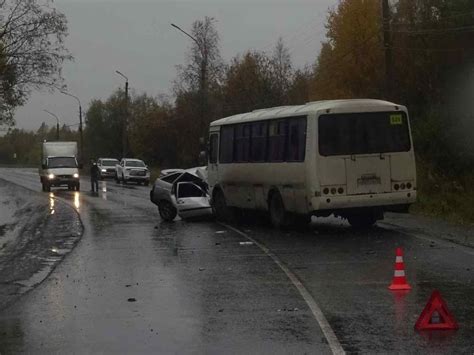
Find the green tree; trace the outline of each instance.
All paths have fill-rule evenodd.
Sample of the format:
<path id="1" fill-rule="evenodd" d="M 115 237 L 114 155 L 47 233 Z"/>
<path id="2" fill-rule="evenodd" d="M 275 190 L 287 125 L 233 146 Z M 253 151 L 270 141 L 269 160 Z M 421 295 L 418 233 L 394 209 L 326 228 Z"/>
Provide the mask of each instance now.
<path id="1" fill-rule="evenodd" d="M 0 4 L 0 86 L 2 90 L 3 101 L 1 107 L 0 123 L 11 120 L 11 112 L 14 107 L 23 104 L 32 90 L 46 88 L 51 89 L 62 83 L 61 68 L 64 61 L 72 59 L 64 45 L 64 41 L 67 34 L 67 21 L 65 16 L 52 7 L 52 0 L 2 0 Z"/>

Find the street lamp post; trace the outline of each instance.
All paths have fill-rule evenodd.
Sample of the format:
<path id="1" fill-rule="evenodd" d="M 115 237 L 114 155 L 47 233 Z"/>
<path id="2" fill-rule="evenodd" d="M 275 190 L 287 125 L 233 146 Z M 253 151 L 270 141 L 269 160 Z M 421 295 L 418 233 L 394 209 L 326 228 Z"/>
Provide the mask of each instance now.
<path id="1" fill-rule="evenodd" d="M 56 140 L 59 141 L 59 120 L 58 116 L 51 112 L 45 109 L 43 111 L 49 114 L 55 118 L 57 122 L 56 127 Z"/>
<path id="2" fill-rule="evenodd" d="M 80 100 L 77 96 L 73 95 L 70 93 L 66 91 L 60 90 L 60 92 L 75 99 L 78 103 L 79 107 L 79 128 L 80 138 L 80 142 L 81 150 L 80 148 L 81 154 L 81 161 L 82 163 L 84 158 L 84 154 L 83 133 L 83 129 L 82 112 L 82 108 Z"/>
<path id="3" fill-rule="evenodd" d="M 124 74 L 117 70 L 116 69 L 116 73 L 121 76 L 125 79 L 125 111 L 122 118 L 122 158 L 125 158 L 127 154 L 127 146 L 128 136 L 127 132 L 128 118 L 128 100 L 129 102 L 128 93 L 129 84 L 128 77 L 124 75 Z"/>
<path id="4" fill-rule="evenodd" d="M 201 43 L 194 37 L 175 24 L 171 23 L 171 26 L 175 28 L 184 34 L 195 42 L 198 48 L 201 53 L 201 57 L 200 80 L 200 95 L 201 117 L 201 125 L 204 125 L 204 120 L 206 100 L 206 80 L 207 58 L 207 52 L 205 47 L 203 47 Z"/>

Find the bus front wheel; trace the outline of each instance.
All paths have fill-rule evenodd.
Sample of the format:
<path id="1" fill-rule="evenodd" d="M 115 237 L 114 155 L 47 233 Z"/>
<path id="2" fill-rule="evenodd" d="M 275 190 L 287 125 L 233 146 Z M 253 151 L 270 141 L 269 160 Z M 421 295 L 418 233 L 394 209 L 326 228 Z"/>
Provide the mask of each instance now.
<path id="1" fill-rule="evenodd" d="M 218 220 L 226 222 L 232 222 L 232 212 L 228 206 L 227 205 L 224 194 L 223 193 L 220 189 L 217 189 L 214 194 L 212 206 L 214 215 L 215 215 Z"/>
<path id="2" fill-rule="evenodd" d="M 283 201 L 281 196 L 279 192 L 275 192 L 271 194 L 269 201 L 269 207 L 270 217 L 272 225 L 276 228 L 280 228 L 287 227 L 290 223 L 290 218 L 289 214 L 285 209 Z"/>

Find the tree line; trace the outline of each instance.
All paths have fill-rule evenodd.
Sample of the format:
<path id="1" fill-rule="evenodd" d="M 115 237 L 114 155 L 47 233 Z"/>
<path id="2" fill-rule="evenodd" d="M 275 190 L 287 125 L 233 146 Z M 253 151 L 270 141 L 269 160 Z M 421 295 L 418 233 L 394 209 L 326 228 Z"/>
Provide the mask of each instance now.
<path id="1" fill-rule="evenodd" d="M 126 127 L 129 151 L 127 155 L 142 158 L 150 164 L 162 167 L 192 166 L 198 164 L 198 154 L 201 149 L 200 138 L 206 136 L 209 122 L 230 115 L 275 106 L 303 104 L 309 101 L 348 98 L 377 98 L 390 100 L 407 106 L 411 114 L 416 151 L 419 159 L 427 163 L 436 172 L 459 174 L 474 170 L 474 145 L 469 133 L 474 130 L 474 101 L 472 97 L 474 81 L 474 3 L 470 0 L 400 0 L 390 3 L 390 17 L 383 19 L 381 0 L 342 0 L 328 12 L 326 23 L 326 37 L 318 57 L 312 59 L 313 65 L 302 68 L 294 67 L 289 49 L 280 37 L 270 52 L 248 50 L 225 62 L 220 55 L 219 35 L 213 18 L 206 17 L 193 23 L 190 34 L 194 39 L 183 64 L 177 67 L 177 74 L 172 86 L 172 98 L 150 96 L 145 93 L 133 93 L 127 99 L 123 90 L 117 90 L 106 99 L 95 99 L 90 104 L 85 117 L 84 146 L 86 158 L 103 156 L 120 157 L 122 150 L 122 130 Z M 5 146 L 15 137 L 31 134 L 24 142 L 40 141 L 51 135 L 51 131 L 43 127 L 35 133 L 13 130 L 0 139 L 0 159 L 12 160 L 11 150 L 7 155 Z M 76 133 L 63 126 L 63 135 L 73 138 Z M 388 24 L 390 29 L 388 40 L 383 35 L 383 27 Z M 390 67 L 386 67 L 388 53 Z"/>

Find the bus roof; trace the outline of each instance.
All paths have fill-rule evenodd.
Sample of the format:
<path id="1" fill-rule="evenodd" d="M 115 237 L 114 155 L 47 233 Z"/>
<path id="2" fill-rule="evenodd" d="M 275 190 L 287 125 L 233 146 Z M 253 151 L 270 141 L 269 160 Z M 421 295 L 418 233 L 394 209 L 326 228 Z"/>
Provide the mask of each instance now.
<path id="1" fill-rule="evenodd" d="M 369 112 L 402 110 L 406 111 L 405 107 L 391 102 L 373 99 L 348 99 L 346 100 L 329 100 L 309 102 L 304 105 L 284 106 L 255 110 L 251 112 L 239 114 L 227 117 L 211 122 L 210 126 L 216 126 L 269 119 L 283 117 L 305 115 L 329 110 L 329 113 Z"/>

